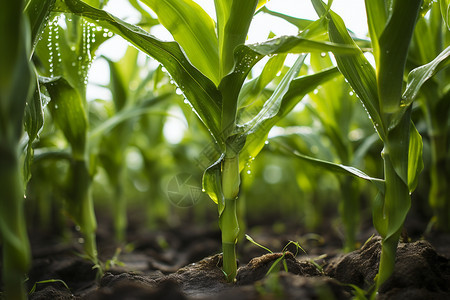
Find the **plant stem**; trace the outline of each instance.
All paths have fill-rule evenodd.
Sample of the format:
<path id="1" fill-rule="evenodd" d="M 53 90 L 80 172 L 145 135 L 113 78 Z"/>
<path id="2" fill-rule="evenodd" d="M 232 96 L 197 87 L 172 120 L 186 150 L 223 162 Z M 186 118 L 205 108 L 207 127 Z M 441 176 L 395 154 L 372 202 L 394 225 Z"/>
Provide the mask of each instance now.
<path id="1" fill-rule="evenodd" d="M 72 166 L 73 170 L 72 187 L 70 200 L 71 207 L 75 220 L 80 227 L 82 233 L 84 238 L 84 250 L 89 258 L 94 264 L 98 263 L 97 255 L 96 234 L 95 234 L 97 226 L 91 192 L 91 177 L 88 170 L 87 163 L 85 160 L 75 160 Z"/>
<path id="2" fill-rule="evenodd" d="M 0 210 L 1 215 L 0 222 L 0 239 L 3 245 L 3 276 L 4 287 L 6 294 L 6 299 L 28 299 L 23 286 L 30 263 L 31 256 L 30 252 L 30 248 L 26 231 L 25 217 L 23 211 L 24 191 L 19 161 L 16 151 L 7 147 L 0 146 L 0 179 L 1 189 Z"/>
<path id="3" fill-rule="evenodd" d="M 446 131 L 444 134 L 434 135 L 430 135 L 431 157 L 432 161 L 430 173 L 431 179 L 431 187 L 429 193 L 429 201 L 434 213 L 434 218 L 436 229 L 448 232 L 450 232 L 450 202 L 448 199 L 449 192 L 448 183 L 449 176 L 446 167 L 447 144 L 446 139 Z"/>
<path id="4" fill-rule="evenodd" d="M 227 282 L 233 282 L 237 273 L 237 268 L 235 248 L 236 243 L 239 232 L 239 225 L 236 210 L 236 203 L 239 191 L 240 178 L 239 173 L 239 163 L 238 154 L 231 157 L 225 157 L 222 168 L 222 189 L 225 200 L 225 204 L 224 209 L 219 218 L 219 222 L 222 233 L 223 261 L 223 270 L 226 275 Z"/>
<path id="5" fill-rule="evenodd" d="M 385 191 L 384 214 L 388 221 L 388 225 L 386 228 L 386 232 L 380 232 L 382 239 L 382 245 L 379 269 L 376 286 L 377 290 L 392 274 L 394 270 L 397 247 L 405 219 L 410 207 L 411 200 L 408 186 L 399 176 L 393 166 L 389 153 L 385 149 L 383 154 L 385 173 Z"/>
<path id="6" fill-rule="evenodd" d="M 356 236 L 359 220 L 359 210 L 358 187 L 355 179 L 348 177 L 341 179 L 340 181 L 341 192 L 343 197 L 340 207 L 341 213 L 341 217 L 343 221 L 345 238 L 344 243 L 344 251 L 349 252 L 355 250 L 356 246 Z"/>

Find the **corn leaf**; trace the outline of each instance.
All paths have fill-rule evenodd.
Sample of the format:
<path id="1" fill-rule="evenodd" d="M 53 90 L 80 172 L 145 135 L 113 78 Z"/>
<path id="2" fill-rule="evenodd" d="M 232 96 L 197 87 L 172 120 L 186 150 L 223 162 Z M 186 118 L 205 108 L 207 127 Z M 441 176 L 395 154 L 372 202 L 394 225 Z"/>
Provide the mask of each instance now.
<path id="1" fill-rule="evenodd" d="M 278 86 L 270 98 L 266 102 L 260 112 L 250 121 L 242 126 L 242 130 L 246 136 L 246 142 L 244 147 L 241 152 L 240 156 L 241 170 L 245 162 L 251 157 L 255 157 L 260 151 L 264 145 L 265 141 L 270 130 L 278 121 L 288 114 L 305 95 L 313 90 L 319 85 L 333 78 L 339 74 L 336 68 L 329 69 L 318 73 L 293 79 L 297 74 L 301 65 L 303 57 L 301 57 L 288 72 Z"/>
<path id="2" fill-rule="evenodd" d="M 379 64 L 380 50 L 379 39 L 384 29 L 386 22 L 388 12 L 386 11 L 385 4 L 385 0 L 365 0 L 366 13 L 367 15 L 369 32 L 371 39 L 372 48 L 374 57 L 377 65 Z"/>
<path id="3" fill-rule="evenodd" d="M 215 31 L 215 26 L 214 22 L 208 14 L 197 4 L 191 0 L 143 0 L 142 2 L 151 8 L 156 13 L 161 24 L 170 31 L 174 38 L 180 45 L 193 65 L 203 73 L 207 77 L 213 81 L 217 86 L 220 82 L 219 71 L 218 41 Z"/>
<path id="4" fill-rule="evenodd" d="M 405 92 L 403 93 L 404 105 L 410 105 L 417 96 L 423 84 L 438 72 L 443 69 L 449 66 L 450 60 L 450 46 L 445 49 L 432 61 L 427 64 L 421 66 L 416 68 L 409 73 Z"/>
<path id="5" fill-rule="evenodd" d="M 209 196 L 218 206 L 219 217 L 221 215 L 224 209 L 225 205 L 225 199 L 223 195 L 222 189 L 221 170 L 221 165 L 223 160 L 225 156 L 223 153 L 220 158 L 216 162 L 206 169 L 203 175 L 202 183 L 203 189 Z"/>
<path id="6" fill-rule="evenodd" d="M 86 143 L 86 134 L 88 125 L 87 114 L 83 101 L 84 97 L 79 94 L 79 91 L 72 86 L 62 77 L 56 77 L 52 79 L 41 79 L 41 81 L 45 86 L 50 94 L 51 100 L 48 105 L 51 111 L 53 119 L 60 128 L 61 129 L 72 148 L 73 157 L 82 160 L 84 158 Z"/>
<path id="7" fill-rule="evenodd" d="M 300 30 L 304 30 L 314 22 L 315 21 L 305 19 L 297 18 L 287 15 L 277 12 L 271 10 L 266 7 L 262 7 L 258 12 L 258 13 L 262 12 L 279 18 L 283 19 L 291 24 L 295 26 Z"/>
<path id="8" fill-rule="evenodd" d="M 25 158 L 24 165 L 24 182 L 26 183 L 30 180 L 31 176 L 31 166 L 33 158 L 33 151 L 32 144 L 37 137 L 39 132 L 42 128 L 44 121 L 43 104 L 41 99 L 41 95 L 39 87 L 39 83 L 36 76 L 36 88 L 33 97 L 28 97 L 26 105 L 24 115 L 24 128 L 28 135 L 28 140 Z"/>
<path id="9" fill-rule="evenodd" d="M 422 153 L 423 155 L 423 145 L 422 138 L 413 123 L 411 123 L 410 128 L 409 152 L 408 157 L 408 182 L 409 192 L 412 193 L 415 189 L 417 187 L 419 176 L 424 167 Z"/>
<path id="10" fill-rule="evenodd" d="M 36 78 L 37 82 L 33 97 L 29 97 L 27 101 L 25 109 L 24 122 L 24 127 L 28 135 L 29 139 L 29 143 L 33 142 L 37 138 L 38 134 L 42 127 L 44 123 L 43 103 L 42 102 L 41 95 L 39 87 L 39 83 Z"/>
<path id="11" fill-rule="evenodd" d="M 118 112 L 113 116 L 109 118 L 96 127 L 92 129 L 89 133 L 89 140 L 94 141 L 100 138 L 105 134 L 106 134 L 118 125 L 126 121 L 150 112 L 156 104 L 158 104 L 170 98 L 171 94 L 166 93 L 161 95 L 142 102 L 137 105 L 130 106 L 125 108 Z"/>
<path id="12" fill-rule="evenodd" d="M 384 141 L 386 138 L 386 130 L 383 125 L 378 101 L 377 80 L 375 71 L 361 51 L 354 55 L 343 55 L 333 52 L 335 56 L 338 67 L 340 71 L 348 81 L 362 102 L 372 121 L 380 137 Z M 313 0 L 314 7 L 319 15 L 327 14 L 329 21 L 328 26 L 330 39 L 332 42 L 349 45 L 356 47 L 356 45 L 349 34 L 342 19 L 331 10 L 327 12 L 324 4 L 319 0 Z"/>
<path id="13" fill-rule="evenodd" d="M 42 34 L 43 30 L 46 25 L 52 8 L 56 0 L 29 0 L 26 5 L 24 12 L 28 17 L 30 23 L 31 33 L 31 39 L 32 51 L 33 51 Z"/>
<path id="14" fill-rule="evenodd" d="M 191 64 L 177 42 L 163 42 L 153 37 L 142 29 L 127 23 L 115 17 L 104 11 L 93 8 L 78 0 L 60 0 L 55 7 L 56 11 L 69 12 L 83 16 L 94 23 L 110 30 L 118 34 L 139 49 L 150 56 L 162 63 L 183 92 L 192 105 L 195 111 L 217 141 L 220 141 L 221 134 L 220 127 L 220 119 L 222 104 L 222 98 L 214 83 L 206 77 Z"/>
<path id="15" fill-rule="evenodd" d="M 301 36 L 283 36 L 260 43 L 254 44 L 250 44 L 245 46 L 261 55 L 267 55 L 283 53 L 312 53 L 316 52 L 320 53 L 325 52 L 331 52 L 341 54 L 356 54 L 360 52 L 359 48 L 354 43 L 350 44 L 342 43 L 333 43 L 322 41 L 318 41 L 307 38 Z"/>
<path id="16" fill-rule="evenodd" d="M 450 30 L 450 0 L 440 0 L 440 5 L 442 17 L 444 21 L 447 26 L 448 30 Z"/>
<path id="17" fill-rule="evenodd" d="M 392 113 L 399 110 L 401 98 L 403 79 L 403 75 L 409 47 L 412 37 L 416 21 L 419 13 L 422 0 L 398 0 L 394 2 L 392 14 L 388 20 L 386 25 L 382 33 L 379 37 L 379 45 L 380 49 L 379 60 L 379 64 L 377 72 L 378 91 L 382 113 Z"/>
<path id="18" fill-rule="evenodd" d="M 235 126 L 238 97 L 244 81 L 248 73 L 251 69 L 260 59 L 266 55 L 293 53 L 303 53 L 316 52 L 320 53 L 330 51 L 334 51 L 340 53 L 354 53 L 359 50 L 354 47 L 326 42 L 312 40 L 298 36 L 284 36 L 261 43 L 238 46 L 235 50 L 235 64 L 232 72 L 225 76 L 219 85 L 219 89 L 222 94 L 222 98 L 227 100 L 223 101 L 222 112 L 222 132 L 225 137 L 233 130 Z"/>
<path id="19" fill-rule="evenodd" d="M 249 0 L 245 1 L 237 0 L 214 0 L 217 18 L 217 31 L 218 37 L 219 57 L 220 79 L 226 75 L 233 69 L 234 64 L 234 51 L 237 46 L 244 44 L 253 15 L 258 4 L 258 0 Z"/>
<path id="20" fill-rule="evenodd" d="M 363 179 L 372 183 L 376 186 L 381 193 L 384 193 L 384 180 L 376 178 L 369 176 L 360 170 L 356 168 L 323 160 L 302 154 L 296 150 L 289 146 L 283 141 L 284 137 L 282 136 L 271 139 L 271 145 L 275 144 L 277 148 L 278 147 L 280 151 L 294 157 L 302 160 L 311 164 L 316 167 L 318 167 L 336 174 L 341 174 L 354 177 Z"/>
<path id="21" fill-rule="evenodd" d="M 258 94 L 260 94 L 267 85 L 276 77 L 277 73 L 281 71 L 284 65 L 286 54 L 280 54 L 272 57 L 268 60 L 259 76 L 250 80 L 243 86 L 241 91 L 239 95 L 238 103 L 238 107 L 244 107 L 250 104 Z"/>

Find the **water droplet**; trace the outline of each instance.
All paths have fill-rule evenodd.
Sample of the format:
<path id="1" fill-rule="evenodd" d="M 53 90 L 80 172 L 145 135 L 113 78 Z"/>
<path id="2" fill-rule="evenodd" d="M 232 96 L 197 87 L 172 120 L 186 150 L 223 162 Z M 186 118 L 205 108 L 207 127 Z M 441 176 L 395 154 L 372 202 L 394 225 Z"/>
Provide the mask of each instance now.
<path id="1" fill-rule="evenodd" d="M 247 170 L 247 174 L 251 174 L 251 170 Z"/>
<path id="2" fill-rule="evenodd" d="M 325 54 L 327 53 L 323 52 L 319 55 L 323 58 L 327 55 Z"/>
<path id="3" fill-rule="evenodd" d="M 353 96 L 354 94 L 353 90 L 352 92 L 351 90 L 349 93 L 350 96 Z"/>
<path id="4" fill-rule="evenodd" d="M 317 90 L 319 89 L 314 89 L 313 93 L 317 95 L 319 91 Z"/>

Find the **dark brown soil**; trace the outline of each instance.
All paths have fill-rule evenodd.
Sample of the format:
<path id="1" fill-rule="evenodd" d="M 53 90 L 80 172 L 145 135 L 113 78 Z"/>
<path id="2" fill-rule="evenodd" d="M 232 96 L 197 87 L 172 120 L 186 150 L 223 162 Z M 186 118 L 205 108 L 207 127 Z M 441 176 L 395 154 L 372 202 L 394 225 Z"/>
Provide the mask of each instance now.
<path id="1" fill-rule="evenodd" d="M 101 261 L 105 262 L 113 257 L 118 248 L 122 248 L 116 264 L 110 266 L 102 277 L 98 278 L 97 271 L 90 262 L 81 257 L 82 248 L 78 242 L 78 232 L 72 232 L 72 242 L 55 238 L 53 233 L 32 232 L 31 237 L 33 263 L 27 283 L 29 291 L 36 282 L 52 279 L 59 279 L 65 282 L 69 289 L 60 282 L 38 283 L 30 299 L 85 299 L 89 300 L 112 299 L 331 299 L 351 299 L 355 292 L 354 286 L 367 291 L 372 290 L 380 256 L 381 241 L 378 236 L 366 239 L 372 234 L 370 230 L 361 236 L 362 247 L 348 254 L 342 254 L 340 240 L 332 230 L 323 229 L 321 235 L 306 233 L 294 226 L 285 227 L 284 231 L 276 233 L 272 227 L 253 227 L 248 231 L 255 240 L 271 249 L 280 251 L 291 240 L 298 241 L 308 254 L 299 251 L 298 255 L 294 255 L 297 249 L 291 245 L 286 253 L 269 253 L 246 240 L 240 241 L 238 246 L 239 268 L 235 283 L 227 283 L 221 270 L 220 233 L 216 226 L 194 226 L 187 224 L 177 228 L 155 231 L 145 230 L 131 223 L 127 246 L 120 246 L 113 241 L 110 228 L 100 221 L 98 240 Z M 434 233 L 425 239 L 416 237 L 414 242 L 399 243 L 395 273 L 380 289 L 376 299 L 450 299 L 450 234 Z"/>

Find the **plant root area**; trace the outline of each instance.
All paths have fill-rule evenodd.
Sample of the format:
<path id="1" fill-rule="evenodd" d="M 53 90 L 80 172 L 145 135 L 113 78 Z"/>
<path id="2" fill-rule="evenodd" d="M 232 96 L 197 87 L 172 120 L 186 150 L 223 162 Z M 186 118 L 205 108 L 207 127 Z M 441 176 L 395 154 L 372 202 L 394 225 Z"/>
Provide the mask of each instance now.
<path id="1" fill-rule="evenodd" d="M 188 223 L 164 230 L 145 230 L 137 226 L 130 226 L 127 239 L 129 243 L 124 246 L 114 242 L 111 226 L 100 223 L 98 234 L 99 258 L 104 262 L 109 260 L 105 273 L 100 277 L 92 263 L 81 256 L 82 250 L 76 231 L 68 241 L 56 240 L 53 233 L 34 232 L 30 235 L 33 259 L 27 286 L 30 291 L 35 284 L 35 291 L 29 295 L 31 299 L 197 299 L 352 299 L 359 287 L 360 292 L 371 290 L 377 272 L 382 240 L 371 232 L 366 232 L 358 249 L 349 253 L 342 253 L 342 241 L 326 226 L 317 234 L 305 233 L 293 226 L 285 227 L 281 232 L 272 226 L 251 227 L 248 231 L 254 240 L 272 250 L 273 254 L 244 239 L 237 246 L 239 260 L 237 277 L 235 283 L 227 283 L 221 270 L 220 233 L 214 226 L 193 226 Z M 434 233 L 427 236 L 400 242 L 398 247 L 395 271 L 392 277 L 381 286 L 376 299 L 450 299 L 450 234 Z M 281 253 L 290 240 L 299 242 L 305 252 L 296 248 L 292 243 Z"/>

